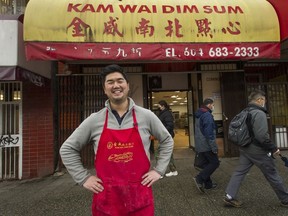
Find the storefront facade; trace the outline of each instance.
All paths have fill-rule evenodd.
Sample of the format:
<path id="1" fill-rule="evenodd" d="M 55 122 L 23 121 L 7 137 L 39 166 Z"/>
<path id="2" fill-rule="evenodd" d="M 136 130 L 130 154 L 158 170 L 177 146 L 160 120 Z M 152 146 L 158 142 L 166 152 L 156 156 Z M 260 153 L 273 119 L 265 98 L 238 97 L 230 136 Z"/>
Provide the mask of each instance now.
<path id="1" fill-rule="evenodd" d="M 53 137 L 53 115 L 52 100 L 51 81 L 49 77 L 51 66 L 51 62 L 27 61 L 25 57 L 23 38 L 23 15 L 0 15 L 1 38 L 0 45 L 0 140 L 0 180 L 5 179 L 14 179 L 31 178 L 48 175 L 54 172 Z"/>
<path id="2" fill-rule="evenodd" d="M 271 128 L 272 136 L 285 150 L 287 141 L 287 110 L 278 110 L 279 106 L 274 106 L 280 101 L 287 105 L 287 67 L 285 53 L 287 49 L 285 47 L 287 35 L 281 26 L 286 20 L 280 17 L 282 7 L 276 8 L 266 0 L 228 2 L 223 0 L 206 2 L 200 1 L 184 1 L 178 2 L 167 0 L 156 3 L 152 1 L 127 3 L 123 1 L 112 0 L 104 3 L 95 1 L 44 1 L 30 0 L 24 17 L 24 37 L 27 59 L 31 61 L 36 60 L 51 61 L 51 81 L 53 100 L 53 116 L 54 132 L 53 136 L 54 160 L 54 167 L 61 170 L 62 164 L 57 151 L 63 142 L 79 124 L 89 114 L 102 108 L 106 99 L 99 78 L 99 72 L 102 67 L 111 63 L 118 63 L 126 69 L 132 86 L 131 96 L 140 105 L 153 110 L 152 92 L 185 91 L 187 95 L 186 117 L 187 115 L 189 141 L 187 147 L 194 147 L 194 112 L 205 97 L 215 98 L 216 106 L 214 116 L 220 128 L 217 140 L 221 156 L 237 156 L 238 152 L 237 148 L 227 141 L 226 132 L 229 119 L 245 106 L 247 93 L 254 88 L 262 88 L 270 97 L 269 107 L 272 112 Z M 86 166 L 93 165 L 93 150 L 88 148 L 83 150 L 83 159 Z M 156 78 L 161 81 L 161 85 L 155 86 L 150 81 Z M 262 19 L 269 14 L 269 19 Z M 281 92 L 277 96 L 274 92 Z"/>

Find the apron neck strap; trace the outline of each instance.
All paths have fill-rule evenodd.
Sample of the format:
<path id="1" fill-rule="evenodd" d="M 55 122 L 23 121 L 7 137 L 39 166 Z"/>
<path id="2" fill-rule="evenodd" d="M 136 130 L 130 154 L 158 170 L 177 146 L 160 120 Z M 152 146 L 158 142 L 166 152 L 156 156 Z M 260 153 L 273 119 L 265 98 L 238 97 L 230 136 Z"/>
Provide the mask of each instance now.
<path id="1" fill-rule="evenodd" d="M 137 130 L 138 128 L 138 124 L 136 118 L 135 110 L 133 106 L 132 110 L 133 120 L 133 125 Z"/>
<path id="2" fill-rule="evenodd" d="M 138 124 L 136 118 L 135 110 L 133 106 L 132 111 L 133 121 L 133 125 L 137 130 L 138 128 Z M 108 122 L 108 107 L 106 110 L 105 122 L 104 123 L 104 128 L 107 128 Z"/>

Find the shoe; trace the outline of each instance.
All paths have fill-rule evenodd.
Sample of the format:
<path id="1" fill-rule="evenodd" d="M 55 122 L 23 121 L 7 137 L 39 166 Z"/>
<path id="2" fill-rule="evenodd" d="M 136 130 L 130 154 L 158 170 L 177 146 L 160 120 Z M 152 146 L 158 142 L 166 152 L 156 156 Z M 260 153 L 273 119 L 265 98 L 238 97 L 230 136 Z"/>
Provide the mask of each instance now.
<path id="1" fill-rule="evenodd" d="M 167 177 L 177 176 L 178 174 L 178 172 L 176 171 L 172 172 L 170 172 L 164 175 Z"/>
<path id="2" fill-rule="evenodd" d="M 284 207 L 288 208 L 288 202 L 281 202 L 281 206 Z"/>
<path id="3" fill-rule="evenodd" d="M 214 189 L 218 186 L 217 183 L 212 183 L 212 185 L 206 186 L 205 184 L 205 189 L 209 189 L 207 190 L 211 189 Z"/>
<path id="4" fill-rule="evenodd" d="M 238 208 L 242 207 L 243 203 L 240 201 L 236 199 L 231 198 L 233 199 L 228 199 L 226 196 L 224 199 L 224 202 L 226 205 Z"/>
<path id="5" fill-rule="evenodd" d="M 199 182 L 198 182 L 196 177 L 192 179 L 194 180 L 194 181 L 198 190 L 202 193 L 204 193 L 204 186 L 203 182 L 202 184 Z"/>

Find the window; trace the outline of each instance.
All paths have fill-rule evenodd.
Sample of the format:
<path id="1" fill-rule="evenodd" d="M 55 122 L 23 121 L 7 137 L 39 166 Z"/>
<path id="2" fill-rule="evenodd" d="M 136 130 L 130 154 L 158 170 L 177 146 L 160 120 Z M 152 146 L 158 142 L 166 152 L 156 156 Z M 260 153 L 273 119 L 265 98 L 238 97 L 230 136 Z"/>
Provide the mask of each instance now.
<path id="1" fill-rule="evenodd" d="M 26 6 L 29 1 L 30 0 L 0 0 L 0 14 L 10 14 L 8 15 L 17 14 L 23 14 L 25 11 Z"/>

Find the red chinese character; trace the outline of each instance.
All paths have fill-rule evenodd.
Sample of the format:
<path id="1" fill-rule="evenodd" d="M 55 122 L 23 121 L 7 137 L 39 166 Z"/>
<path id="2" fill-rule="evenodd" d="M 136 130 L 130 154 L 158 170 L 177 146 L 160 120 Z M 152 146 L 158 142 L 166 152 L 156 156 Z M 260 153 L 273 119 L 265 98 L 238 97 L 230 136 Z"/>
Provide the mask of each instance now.
<path id="1" fill-rule="evenodd" d="M 103 34 L 112 34 L 114 37 L 116 33 L 118 35 L 121 37 L 123 37 L 123 33 L 120 33 L 118 29 L 118 24 L 117 26 L 116 20 L 118 20 L 117 16 L 116 19 L 113 19 L 113 17 L 109 17 L 109 21 L 104 23 L 104 29 Z"/>
<path id="2" fill-rule="evenodd" d="M 149 35 L 147 35 L 151 37 L 154 33 L 154 26 L 148 26 L 148 24 L 150 21 L 143 18 L 142 17 L 141 22 L 138 23 L 140 24 L 139 27 L 136 27 L 136 32 L 137 34 L 141 34 L 145 37 L 144 38 L 147 36 L 145 35 L 149 33 Z"/>
<path id="3" fill-rule="evenodd" d="M 234 25 L 230 20 L 229 25 L 231 28 L 227 27 L 228 28 L 222 28 L 222 31 L 225 35 L 227 32 L 233 35 L 237 35 L 241 33 L 239 29 L 238 28 L 234 26 Z M 236 21 L 235 24 L 240 27 L 240 23 Z"/>
<path id="4" fill-rule="evenodd" d="M 74 37 L 79 37 L 88 36 L 92 36 L 90 35 L 89 34 L 92 34 L 91 27 L 87 24 L 82 21 L 82 20 L 77 17 L 75 17 L 67 28 L 67 29 L 73 26 L 72 35 Z M 87 36 L 87 32 L 88 34 Z"/>
<path id="5" fill-rule="evenodd" d="M 183 27 L 181 26 L 183 25 L 179 24 L 179 20 L 178 19 L 174 19 L 175 23 L 175 33 L 176 37 L 184 37 L 182 36 L 184 35 L 180 34 L 180 29 Z M 174 31 L 173 30 L 173 21 L 169 20 L 168 21 L 168 25 L 169 26 L 165 27 L 165 31 L 166 30 L 169 32 L 165 35 L 171 37 Z"/>
<path id="6" fill-rule="evenodd" d="M 209 35 L 211 39 L 212 37 L 213 39 L 213 35 L 211 33 L 211 28 L 208 26 L 212 23 L 206 18 L 205 19 L 195 20 L 196 24 L 198 27 L 198 32 L 197 36 L 198 38 L 201 34 L 201 36 L 205 36 Z"/>

